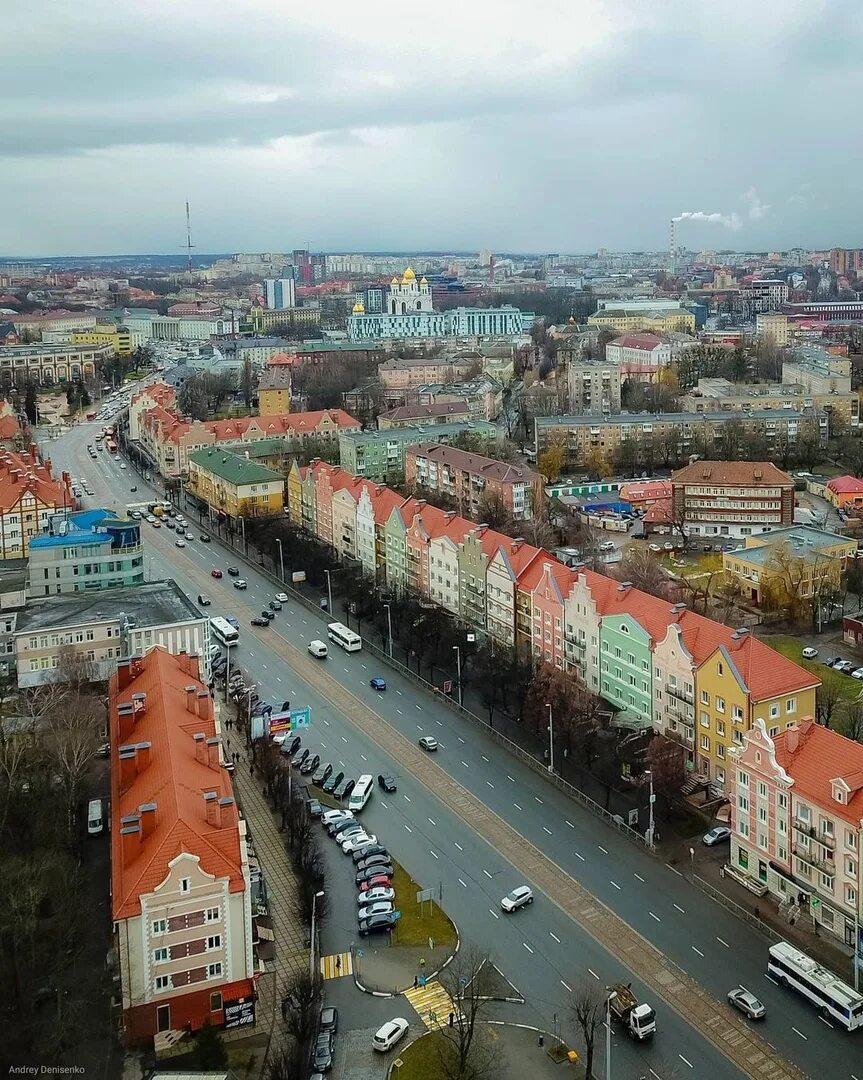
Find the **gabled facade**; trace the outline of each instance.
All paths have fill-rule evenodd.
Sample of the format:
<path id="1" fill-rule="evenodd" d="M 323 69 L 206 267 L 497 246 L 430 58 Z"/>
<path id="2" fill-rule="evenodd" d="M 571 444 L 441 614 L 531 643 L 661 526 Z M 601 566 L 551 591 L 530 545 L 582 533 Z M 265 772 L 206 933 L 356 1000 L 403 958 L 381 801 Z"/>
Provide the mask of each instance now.
<path id="1" fill-rule="evenodd" d="M 564 668 L 582 681 L 587 688 L 597 695 L 600 691 L 599 668 L 600 648 L 599 644 L 601 617 L 595 596 L 590 584 L 590 578 L 597 576 L 581 569 L 576 575 L 564 602 Z"/>
<path id="2" fill-rule="evenodd" d="M 603 616 L 600 622 L 600 695 L 615 705 L 629 718 L 632 726 L 648 728 L 652 722 L 652 640 L 649 634 L 633 615 L 616 613 Z M 623 584 L 617 588 L 627 588 Z"/>

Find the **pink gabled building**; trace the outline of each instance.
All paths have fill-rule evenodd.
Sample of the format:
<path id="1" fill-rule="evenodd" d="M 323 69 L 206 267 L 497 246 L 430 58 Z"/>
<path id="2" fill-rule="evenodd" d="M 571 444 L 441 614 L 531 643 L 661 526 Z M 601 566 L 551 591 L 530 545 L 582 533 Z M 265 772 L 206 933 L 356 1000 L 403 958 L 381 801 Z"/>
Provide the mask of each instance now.
<path id="1" fill-rule="evenodd" d="M 799 917 L 815 921 L 819 928 L 850 947 L 863 919 L 861 856 L 863 849 L 863 746 L 805 717 L 798 724 L 770 737 L 763 719 L 756 719 L 741 747 L 732 750 L 733 772 L 731 779 L 732 837 L 729 873 L 762 886 L 789 915 L 799 908 Z"/>

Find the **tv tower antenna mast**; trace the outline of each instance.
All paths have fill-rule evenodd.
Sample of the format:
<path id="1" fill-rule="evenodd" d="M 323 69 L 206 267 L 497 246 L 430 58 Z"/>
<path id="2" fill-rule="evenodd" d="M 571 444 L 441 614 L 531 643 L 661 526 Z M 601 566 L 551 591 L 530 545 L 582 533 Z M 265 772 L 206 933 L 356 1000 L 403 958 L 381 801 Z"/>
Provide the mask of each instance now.
<path id="1" fill-rule="evenodd" d="M 186 244 L 188 255 L 188 269 L 189 283 L 191 284 L 193 279 L 192 258 L 192 251 L 195 245 L 192 243 L 190 219 L 190 204 L 187 199 L 185 204 L 186 216 L 186 223 L 187 239 Z"/>

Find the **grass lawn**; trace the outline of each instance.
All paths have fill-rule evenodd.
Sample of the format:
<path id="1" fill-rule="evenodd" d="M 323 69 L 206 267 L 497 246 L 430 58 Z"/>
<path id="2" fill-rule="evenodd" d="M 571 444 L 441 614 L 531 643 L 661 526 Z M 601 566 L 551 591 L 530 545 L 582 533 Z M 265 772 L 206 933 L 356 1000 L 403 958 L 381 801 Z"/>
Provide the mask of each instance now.
<path id="1" fill-rule="evenodd" d="M 428 938 L 432 938 L 435 946 L 454 946 L 456 941 L 456 931 L 452 922 L 435 901 L 427 901 L 421 905 L 416 904 L 416 895 L 423 887 L 414 881 L 402 866 L 394 862 L 394 885 L 401 917 L 397 925 L 397 945 L 402 946 L 428 946 Z"/>
<path id="2" fill-rule="evenodd" d="M 860 683 L 846 675 L 825 666 L 820 660 L 826 659 L 828 655 L 834 655 L 829 649 L 821 650 L 819 657 L 814 660 L 806 660 L 801 657 L 801 639 L 783 635 L 766 635 L 761 638 L 769 646 L 815 675 L 826 685 L 835 686 L 843 699 L 849 700 L 857 698 L 863 689 Z M 843 655 L 851 652 L 847 648 Z M 847 659 L 853 659 L 848 654 Z"/>
<path id="3" fill-rule="evenodd" d="M 403 1062 L 400 1068 L 393 1068 L 391 1074 L 392 1080 L 439 1080 L 440 1073 L 439 1046 L 444 1040 L 437 1032 L 430 1032 L 420 1037 L 402 1051 L 396 1050 L 395 1057 Z"/>

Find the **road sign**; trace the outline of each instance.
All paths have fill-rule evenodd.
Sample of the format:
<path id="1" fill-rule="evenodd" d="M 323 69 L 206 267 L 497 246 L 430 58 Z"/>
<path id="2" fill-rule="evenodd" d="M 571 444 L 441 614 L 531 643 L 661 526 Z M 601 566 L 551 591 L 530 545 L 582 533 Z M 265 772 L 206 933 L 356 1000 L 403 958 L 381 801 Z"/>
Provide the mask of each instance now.
<path id="1" fill-rule="evenodd" d="M 446 694 L 451 694 L 453 689 L 453 680 L 445 680 L 443 683 L 443 692 Z"/>
<path id="2" fill-rule="evenodd" d="M 425 901 L 432 900 L 434 895 L 434 889 L 428 889 L 417 892 L 416 897 L 416 903 L 420 904 Z"/>
<path id="3" fill-rule="evenodd" d="M 638 824 L 639 814 L 638 809 L 631 809 L 628 814 L 628 823 L 630 827 L 634 827 Z"/>
<path id="4" fill-rule="evenodd" d="M 817 910 L 820 906 L 821 902 L 819 898 L 815 896 L 810 896 L 810 909 L 813 911 Z"/>

